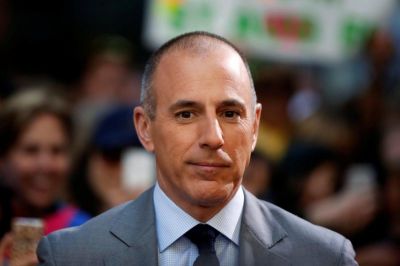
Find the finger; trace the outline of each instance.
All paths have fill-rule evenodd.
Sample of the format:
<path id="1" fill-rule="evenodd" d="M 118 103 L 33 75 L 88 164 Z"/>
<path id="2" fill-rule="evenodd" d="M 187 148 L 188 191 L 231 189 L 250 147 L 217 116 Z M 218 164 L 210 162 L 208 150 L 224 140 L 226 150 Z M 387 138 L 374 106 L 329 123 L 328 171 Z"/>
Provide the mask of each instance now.
<path id="1" fill-rule="evenodd" d="M 7 235 L 6 233 L 2 239 L 1 238 L 0 245 L 0 252 L 2 252 L 11 247 L 12 243 L 12 235 L 11 233 L 7 233 Z"/>
<path id="2" fill-rule="evenodd" d="M 11 249 L 13 238 L 11 233 L 6 233 L 2 239 L 1 238 L 0 245 L 0 265 L 3 265 L 4 261 L 4 258 L 9 250 Z"/>
<path id="3" fill-rule="evenodd" d="M 26 254 L 23 256 L 18 258 L 17 260 L 13 261 L 13 265 L 18 266 L 34 266 L 38 265 L 39 262 L 37 257 L 35 253 L 28 253 L 30 254 Z"/>

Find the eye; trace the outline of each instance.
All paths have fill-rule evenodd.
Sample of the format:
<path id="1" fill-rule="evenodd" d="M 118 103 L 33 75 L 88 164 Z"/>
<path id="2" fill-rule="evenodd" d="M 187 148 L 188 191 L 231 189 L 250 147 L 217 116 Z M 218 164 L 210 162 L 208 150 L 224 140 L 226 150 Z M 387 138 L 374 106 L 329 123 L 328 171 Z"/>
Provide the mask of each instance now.
<path id="1" fill-rule="evenodd" d="M 230 110 L 226 110 L 228 111 L 224 111 L 222 115 L 226 118 L 231 120 L 234 119 L 238 118 L 240 117 L 240 113 L 236 111 Z"/>
<path id="2" fill-rule="evenodd" d="M 67 154 L 67 147 L 63 145 L 56 145 L 52 147 L 51 150 L 52 155 L 62 155 Z"/>
<path id="3" fill-rule="evenodd" d="M 193 118 L 194 114 L 192 112 L 188 111 L 180 111 L 182 112 L 178 112 L 175 116 L 177 116 L 175 117 L 182 120 L 186 120 L 192 118 Z"/>
<path id="4" fill-rule="evenodd" d="M 224 114 L 225 117 L 231 118 L 236 116 L 238 114 L 236 112 L 232 111 L 225 111 Z"/>
<path id="5" fill-rule="evenodd" d="M 40 149 L 38 145 L 32 144 L 27 145 L 23 146 L 21 150 L 24 154 L 29 155 L 35 155 L 40 152 L 39 151 Z"/>

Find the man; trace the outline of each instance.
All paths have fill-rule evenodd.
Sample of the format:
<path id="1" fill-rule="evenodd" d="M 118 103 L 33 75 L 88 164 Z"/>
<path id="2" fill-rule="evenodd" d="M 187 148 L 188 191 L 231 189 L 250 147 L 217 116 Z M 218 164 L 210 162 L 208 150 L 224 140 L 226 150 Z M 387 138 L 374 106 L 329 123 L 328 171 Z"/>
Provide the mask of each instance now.
<path id="1" fill-rule="evenodd" d="M 256 103 L 256 97 L 249 69 L 245 59 L 232 44 L 218 36 L 203 32 L 195 32 L 182 35 L 166 43 L 151 57 L 144 74 L 142 88 L 142 105 L 134 109 L 134 121 L 138 135 L 144 147 L 155 155 L 157 166 L 157 183 L 155 187 L 141 195 L 138 199 L 113 209 L 93 219 L 81 227 L 56 233 L 42 239 L 38 248 L 38 255 L 42 265 L 241 265 L 355 265 L 353 249 L 349 241 L 334 232 L 313 225 L 273 205 L 257 199 L 241 187 L 242 177 L 256 143 L 261 110 L 261 105 Z"/>

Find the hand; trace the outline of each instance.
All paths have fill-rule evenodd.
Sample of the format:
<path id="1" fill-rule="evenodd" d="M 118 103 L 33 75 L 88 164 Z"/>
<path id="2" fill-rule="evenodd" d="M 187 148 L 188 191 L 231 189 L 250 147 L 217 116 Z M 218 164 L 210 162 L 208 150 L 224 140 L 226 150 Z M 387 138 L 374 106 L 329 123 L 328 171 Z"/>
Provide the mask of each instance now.
<path id="1" fill-rule="evenodd" d="M 6 254 L 9 254 L 10 249 L 11 251 L 12 241 L 12 237 L 10 233 L 7 233 L 0 241 L 0 264 L 1 266 L 5 265 L 6 258 Z"/>
<path id="2" fill-rule="evenodd" d="M 357 256 L 356 257 L 357 262 L 361 265 L 380 266 L 396 266 L 400 264 L 399 250 L 395 247 L 391 245 L 387 244 L 374 244 L 369 246 L 361 248 L 356 251 Z"/>
<path id="3" fill-rule="evenodd" d="M 378 209 L 377 191 L 370 189 L 365 190 L 361 189 L 359 190 L 347 190 L 342 192 L 337 195 L 314 204 L 307 210 L 306 215 L 308 219 L 317 224 L 331 228 L 338 231 L 343 234 L 350 235 L 361 230 L 372 221 Z"/>
<path id="4" fill-rule="evenodd" d="M 13 238 L 12 233 L 8 233 L 1 239 L 0 244 L 0 266 L 6 265 L 8 264 L 4 264 L 8 261 L 6 254 L 10 254 L 11 249 L 13 244 Z M 21 256 L 16 259 L 13 259 L 10 263 L 11 266 L 33 266 L 38 265 L 38 259 L 34 251 L 33 253 L 28 253 Z"/>

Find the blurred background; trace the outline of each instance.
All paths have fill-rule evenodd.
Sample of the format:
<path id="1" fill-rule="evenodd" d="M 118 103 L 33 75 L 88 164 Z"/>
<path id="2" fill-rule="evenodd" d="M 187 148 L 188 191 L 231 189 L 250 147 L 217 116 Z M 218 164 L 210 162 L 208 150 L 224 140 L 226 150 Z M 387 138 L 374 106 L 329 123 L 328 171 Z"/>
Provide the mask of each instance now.
<path id="1" fill-rule="evenodd" d="M 220 34 L 235 43 L 245 54 L 249 60 L 259 101 L 263 106 L 259 140 L 250 165 L 245 174 L 244 185 L 257 196 L 270 201 L 312 222 L 335 230 L 349 238 L 355 247 L 360 265 L 400 265 L 400 1 L 392 0 L 246 0 L 150 0 L 52 1 L 0 0 L 0 205 L 1 237 L 10 231 L 12 216 L 40 217 L 45 219 L 47 233 L 60 228 L 79 224 L 113 206 L 137 196 L 154 182 L 154 159 L 142 149 L 132 126 L 132 109 L 139 101 L 141 72 L 150 53 L 170 38 L 187 31 L 204 30 Z"/>

